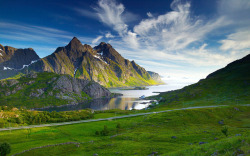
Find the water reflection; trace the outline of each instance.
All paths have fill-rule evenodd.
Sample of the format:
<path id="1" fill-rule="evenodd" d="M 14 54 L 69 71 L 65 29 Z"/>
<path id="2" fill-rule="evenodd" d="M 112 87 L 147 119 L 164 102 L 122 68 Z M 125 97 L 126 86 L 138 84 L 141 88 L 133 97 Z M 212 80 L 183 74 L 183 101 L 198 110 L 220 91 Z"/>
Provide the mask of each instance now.
<path id="1" fill-rule="evenodd" d="M 51 111 L 62 111 L 79 110 L 88 108 L 96 110 L 101 110 L 118 109 L 125 110 L 138 109 L 142 109 L 147 107 L 150 103 L 149 102 L 151 101 L 147 100 L 139 100 L 139 98 L 130 98 L 116 97 L 118 98 L 106 99 L 96 99 L 92 101 L 81 103 L 80 103 L 76 105 L 68 105 L 53 107 L 38 109 L 36 110 Z"/>
<path id="2" fill-rule="evenodd" d="M 149 106 L 151 101 L 147 100 L 140 100 L 139 97 L 143 95 L 148 96 L 160 94 L 154 92 L 160 92 L 167 91 L 179 88 L 180 87 L 165 85 L 160 85 L 158 86 L 147 86 L 148 90 L 122 90 L 118 88 L 110 89 L 111 92 L 115 93 L 119 93 L 123 94 L 123 96 L 115 98 L 109 99 L 97 99 L 92 101 L 76 104 L 78 105 L 66 105 L 58 107 L 54 107 L 39 109 L 37 110 L 56 111 L 62 111 L 79 110 L 89 108 L 96 110 L 100 110 L 119 109 L 124 110 L 139 109 L 143 109 Z"/>

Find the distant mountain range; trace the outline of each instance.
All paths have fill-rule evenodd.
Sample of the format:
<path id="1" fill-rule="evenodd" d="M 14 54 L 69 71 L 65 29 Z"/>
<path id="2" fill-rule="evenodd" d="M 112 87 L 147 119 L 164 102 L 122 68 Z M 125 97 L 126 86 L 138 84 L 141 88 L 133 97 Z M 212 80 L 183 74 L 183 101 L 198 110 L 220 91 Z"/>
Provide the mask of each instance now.
<path id="1" fill-rule="evenodd" d="M 19 72 L 23 71 L 24 68 L 35 62 L 40 59 L 39 57 L 34 50 L 30 48 L 26 49 L 17 49 L 12 47 L 6 46 L 2 46 L 0 43 L 0 79 L 2 79 L 10 77 L 15 75 Z"/>
<path id="2" fill-rule="evenodd" d="M 33 49 L 17 49 L 10 47 L 4 47 L 0 45 L 1 50 L 0 59 L 0 79 L 9 78 L 7 77 L 13 76 L 20 72 L 23 73 L 29 73 L 30 71 L 43 72 L 53 72 L 59 74 L 67 74 L 75 78 L 93 80 L 106 87 L 138 86 L 145 85 L 152 85 L 162 83 L 160 78 L 156 73 L 148 72 L 142 67 L 137 64 L 133 61 L 130 61 L 124 58 L 109 44 L 102 42 L 97 46 L 93 48 L 89 45 L 86 44 L 82 45 L 80 41 L 75 37 L 74 37 L 67 46 L 57 48 L 55 52 L 48 56 L 44 58 L 40 59 Z"/>
<path id="3" fill-rule="evenodd" d="M 206 105 L 219 105 L 242 104 L 249 104 L 250 100 L 250 54 L 243 58 L 235 61 L 229 64 L 224 68 L 218 70 L 210 74 L 205 78 L 194 84 L 185 87 L 181 89 L 162 93 L 158 96 L 163 104 L 170 106 L 176 107 L 177 105 L 181 105 L 181 107 L 195 106 Z"/>

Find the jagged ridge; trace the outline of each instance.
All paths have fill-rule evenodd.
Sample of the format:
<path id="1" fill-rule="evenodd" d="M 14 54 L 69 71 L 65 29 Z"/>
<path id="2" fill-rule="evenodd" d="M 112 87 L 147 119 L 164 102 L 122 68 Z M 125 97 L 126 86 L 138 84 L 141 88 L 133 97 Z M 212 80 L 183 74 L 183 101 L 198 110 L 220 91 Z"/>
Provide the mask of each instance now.
<path id="1" fill-rule="evenodd" d="M 82 45 L 80 41 L 75 37 L 74 37 L 67 46 L 57 48 L 55 52 L 48 56 L 29 66 L 28 69 L 30 71 L 35 70 L 33 71 L 41 72 L 45 71 L 49 72 L 53 72 L 59 74 L 66 74 L 70 75 L 75 78 L 93 80 L 106 87 L 130 86 L 151 85 L 158 83 L 152 79 L 149 74 L 146 70 L 135 63 L 134 61 L 130 62 L 129 60 L 125 59 L 109 44 L 102 42 L 97 46 L 93 48 L 86 44 Z"/>

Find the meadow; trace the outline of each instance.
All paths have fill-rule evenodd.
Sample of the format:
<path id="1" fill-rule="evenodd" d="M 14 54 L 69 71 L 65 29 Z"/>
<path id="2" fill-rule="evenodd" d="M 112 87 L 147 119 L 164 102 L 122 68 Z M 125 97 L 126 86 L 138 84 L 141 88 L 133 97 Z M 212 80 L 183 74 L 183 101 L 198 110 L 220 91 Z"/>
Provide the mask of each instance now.
<path id="1" fill-rule="evenodd" d="M 249 106 L 242 106 L 237 105 L 233 106 L 227 106 L 215 108 L 203 108 L 187 110 L 180 110 L 176 111 L 129 118 L 106 121 L 51 127 L 36 128 L 20 130 L 0 132 L 0 142 L 7 142 L 11 145 L 12 150 L 10 155 L 22 152 L 22 151 L 38 147 L 42 148 L 39 148 L 22 153 L 19 155 L 105 155 L 179 155 L 226 155 L 249 154 L 250 132 L 250 110 Z M 96 131 L 102 131 L 106 125 L 108 133 L 104 135 L 96 134 Z M 228 136 L 224 135 L 221 130 L 228 127 Z M 53 145 L 58 143 L 60 145 L 48 147 L 41 147 L 48 145 Z M 59 143 L 73 142 L 68 144 L 61 144 Z"/>

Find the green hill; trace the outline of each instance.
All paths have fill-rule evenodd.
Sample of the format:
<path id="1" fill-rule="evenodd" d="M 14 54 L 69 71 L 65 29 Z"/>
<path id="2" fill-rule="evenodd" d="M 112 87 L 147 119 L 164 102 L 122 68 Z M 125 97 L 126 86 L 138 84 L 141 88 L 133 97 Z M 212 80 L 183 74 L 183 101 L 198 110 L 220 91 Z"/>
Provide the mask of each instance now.
<path id="1" fill-rule="evenodd" d="M 233 62 L 229 64 L 225 67 L 210 74 L 205 78 L 194 84 L 190 85 L 178 90 L 166 92 L 160 94 L 156 98 L 160 99 L 162 105 L 174 107 L 176 106 L 180 106 L 187 107 L 185 106 L 206 105 L 219 105 L 242 104 L 250 104 L 250 71 L 249 73 L 250 65 L 250 55 L 248 55 L 243 58 L 239 60 Z"/>

